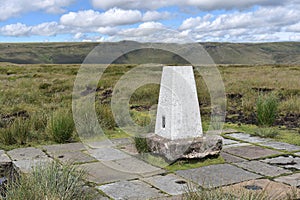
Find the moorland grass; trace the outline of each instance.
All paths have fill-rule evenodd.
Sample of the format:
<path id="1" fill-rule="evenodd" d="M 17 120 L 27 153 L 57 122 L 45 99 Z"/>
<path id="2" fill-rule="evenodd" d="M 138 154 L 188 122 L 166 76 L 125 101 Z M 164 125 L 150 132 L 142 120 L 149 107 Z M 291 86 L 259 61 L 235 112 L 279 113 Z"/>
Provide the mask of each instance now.
<path id="1" fill-rule="evenodd" d="M 10 125 L 3 117 L 13 115 L 18 112 L 25 111 L 29 114 L 30 136 L 26 139 L 26 145 L 56 141 L 46 129 L 49 125 L 50 119 L 57 110 L 71 110 L 72 104 L 72 90 L 76 74 L 81 65 L 68 64 L 64 65 L 46 64 L 35 64 L 21 65 L 6 63 L 0 63 L 0 83 L 0 131 L 8 130 Z M 300 74 L 299 66 L 275 66 L 270 65 L 252 66 L 246 66 L 228 65 L 219 67 L 226 89 L 226 93 L 236 95 L 240 95 L 242 99 L 227 99 L 227 110 L 232 111 L 241 112 L 247 116 L 253 116 L 255 113 L 257 100 L 259 93 L 256 89 L 266 88 L 277 94 L 279 98 L 278 105 L 278 115 L 283 116 L 289 114 L 295 115 L 300 114 L 299 106 L 300 98 L 300 82 L 298 81 Z M 105 132 L 112 138 L 119 137 L 120 135 L 110 108 L 110 96 L 105 96 L 104 93 L 109 90 L 113 89 L 118 80 L 127 72 L 137 65 L 112 64 L 106 70 L 97 85 L 96 102 L 95 102 L 98 119 Z M 129 103 L 140 109 L 133 108 L 130 112 L 133 119 L 136 123 L 142 126 L 148 125 L 149 121 L 148 109 L 158 102 L 159 85 L 149 84 L 137 89 L 133 94 Z M 205 126 L 210 120 L 210 97 L 205 83 L 198 73 L 195 72 L 197 89 L 203 123 Z M 6 133 L 6 142 L 2 140 L 1 145 L 13 145 L 25 142 L 15 140 Z M 13 122 L 16 117 L 12 117 L 8 119 Z M 286 137 L 279 139 L 289 141 Z M 69 141 L 65 137 L 62 141 Z"/>
<path id="2" fill-rule="evenodd" d="M 85 171 L 79 170 L 76 166 L 67 164 L 65 165 L 61 165 L 57 162 L 52 163 L 47 165 L 37 165 L 31 173 L 27 174 L 22 174 L 18 177 L 13 182 L 9 182 L 6 187 L 7 191 L 5 192 L 6 196 L 4 199 L 11 200 L 39 199 L 40 200 L 60 199 L 69 200 L 89 200 L 94 198 L 93 194 L 88 191 L 84 191 L 85 182 L 83 180 L 85 176 Z"/>

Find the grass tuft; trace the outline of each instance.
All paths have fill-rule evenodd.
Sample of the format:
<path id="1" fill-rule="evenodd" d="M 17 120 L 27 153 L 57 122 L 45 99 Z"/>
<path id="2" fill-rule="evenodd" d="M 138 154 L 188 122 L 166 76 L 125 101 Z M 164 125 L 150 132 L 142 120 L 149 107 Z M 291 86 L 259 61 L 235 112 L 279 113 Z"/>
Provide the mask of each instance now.
<path id="1" fill-rule="evenodd" d="M 86 200 L 93 199 L 91 193 L 84 191 L 85 184 L 83 181 L 86 172 L 78 170 L 75 166 L 69 165 L 65 165 L 61 166 L 58 162 L 54 162 L 48 165 L 40 165 L 35 168 L 30 174 L 22 174 L 16 181 L 8 183 L 7 187 L 6 196 L 6 200 L 25 200 L 23 199 L 56 200 L 60 199 L 69 200 Z"/>
<path id="2" fill-rule="evenodd" d="M 63 109 L 61 110 L 57 110 L 57 111 L 53 113 L 52 117 L 50 119 L 50 123 L 48 123 L 48 130 L 53 138 L 55 142 L 62 143 L 70 141 L 71 137 L 72 139 L 74 128 L 75 128 L 73 119 L 72 114 L 71 112 Z"/>
<path id="3" fill-rule="evenodd" d="M 260 95 L 259 97 L 256 104 L 257 117 L 258 125 L 263 126 L 272 126 L 274 123 L 277 115 L 278 105 L 278 100 L 276 96 L 272 94 L 273 95 L 264 95 L 266 96 Z"/>

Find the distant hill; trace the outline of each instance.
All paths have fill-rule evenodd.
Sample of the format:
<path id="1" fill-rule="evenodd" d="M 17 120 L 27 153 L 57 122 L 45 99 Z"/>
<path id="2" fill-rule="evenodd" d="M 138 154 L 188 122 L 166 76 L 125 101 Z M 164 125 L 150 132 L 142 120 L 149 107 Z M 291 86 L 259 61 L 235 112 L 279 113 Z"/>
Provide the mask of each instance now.
<path id="1" fill-rule="evenodd" d="M 102 48 L 117 48 L 126 43 L 135 43 L 128 41 L 124 41 L 116 43 L 0 43 L 0 62 L 7 62 L 23 64 L 33 64 L 48 63 L 61 64 L 82 63 L 84 59 L 92 49 L 99 45 L 104 47 Z M 200 43 L 208 52 L 217 64 L 300 64 L 300 42 L 280 42 L 276 43 Z M 161 63 L 181 63 L 185 62 L 179 56 L 159 50 L 147 50 L 145 55 L 145 51 L 136 51 L 122 57 L 114 62 L 118 63 L 134 62 L 138 61 L 143 63 L 153 61 L 153 59 L 157 60 Z M 150 52 L 152 56 L 148 58 Z"/>

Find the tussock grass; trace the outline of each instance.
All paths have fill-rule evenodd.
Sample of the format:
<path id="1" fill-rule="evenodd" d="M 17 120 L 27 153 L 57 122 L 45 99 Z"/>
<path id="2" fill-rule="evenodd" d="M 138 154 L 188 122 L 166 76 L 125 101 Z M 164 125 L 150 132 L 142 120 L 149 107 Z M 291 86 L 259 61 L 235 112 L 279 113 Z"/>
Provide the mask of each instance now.
<path id="1" fill-rule="evenodd" d="M 75 126 L 74 123 L 72 114 L 70 111 L 63 109 L 55 111 L 48 122 L 48 130 L 54 141 L 60 143 L 68 142 L 72 138 Z"/>
<path id="2" fill-rule="evenodd" d="M 58 162 L 54 162 L 48 165 L 41 165 L 36 167 L 31 173 L 27 174 L 23 174 L 13 182 L 8 183 L 7 188 L 6 195 L 5 199 L 10 200 L 30 200 L 28 199 L 37 200 L 57 200 L 61 199 L 68 200 L 86 200 L 93 199 L 93 194 L 84 190 L 85 183 L 82 181 L 85 176 L 85 172 L 78 169 L 74 166 L 70 165 L 65 165 L 61 166 Z"/>
<path id="3" fill-rule="evenodd" d="M 277 115 L 278 107 L 278 101 L 277 97 L 273 94 L 271 95 L 260 95 L 258 99 L 256 104 L 257 120 L 259 125 L 262 126 L 272 126 L 274 123 Z"/>
<path id="4" fill-rule="evenodd" d="M 12 123 L 8 125 L 8 127 L 0 129 L 0 135 L 1 139 L 0 139 L 3 144 L 9 145 L 18 144 L 22 145 L 26 144 L 30 136 L 30 123 L 28 119 L 18 118 L 16 118 Z"/>

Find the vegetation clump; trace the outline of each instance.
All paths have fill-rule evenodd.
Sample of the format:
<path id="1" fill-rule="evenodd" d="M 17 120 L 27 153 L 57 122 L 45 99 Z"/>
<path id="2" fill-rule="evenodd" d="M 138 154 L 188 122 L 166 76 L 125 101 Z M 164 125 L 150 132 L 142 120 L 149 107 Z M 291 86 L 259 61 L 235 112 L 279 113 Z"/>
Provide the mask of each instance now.
<path id="1" fill-rule="evenodd" d="M 27 174 L 23 174 L 18 177 L 12 182 L 7 183 L 6 187 L 5 198 L 2 199 L 11 200 L 51 200 L 59 199 L 70 200 L 88 200 L 93 199 L 94 194 L 90 191 L 84 191 L 85 184 L 83 180 L 85 176 L 85 172 L 77 169 L 75 165 L 61 165 L 56 162 L 52 163 L 47 165 L 40 165 L 35 168 L 31 173 Z"/>
<path id="2" fill-rule="evenodd" d="M 263 126 L 272 126 L 274 123 L 277 115 L 278 107 L 278 98 L 273 94 L 271 95 L 260 95 L 257 101 L 256 106 L 257 117 L 258 125 Z"/>

